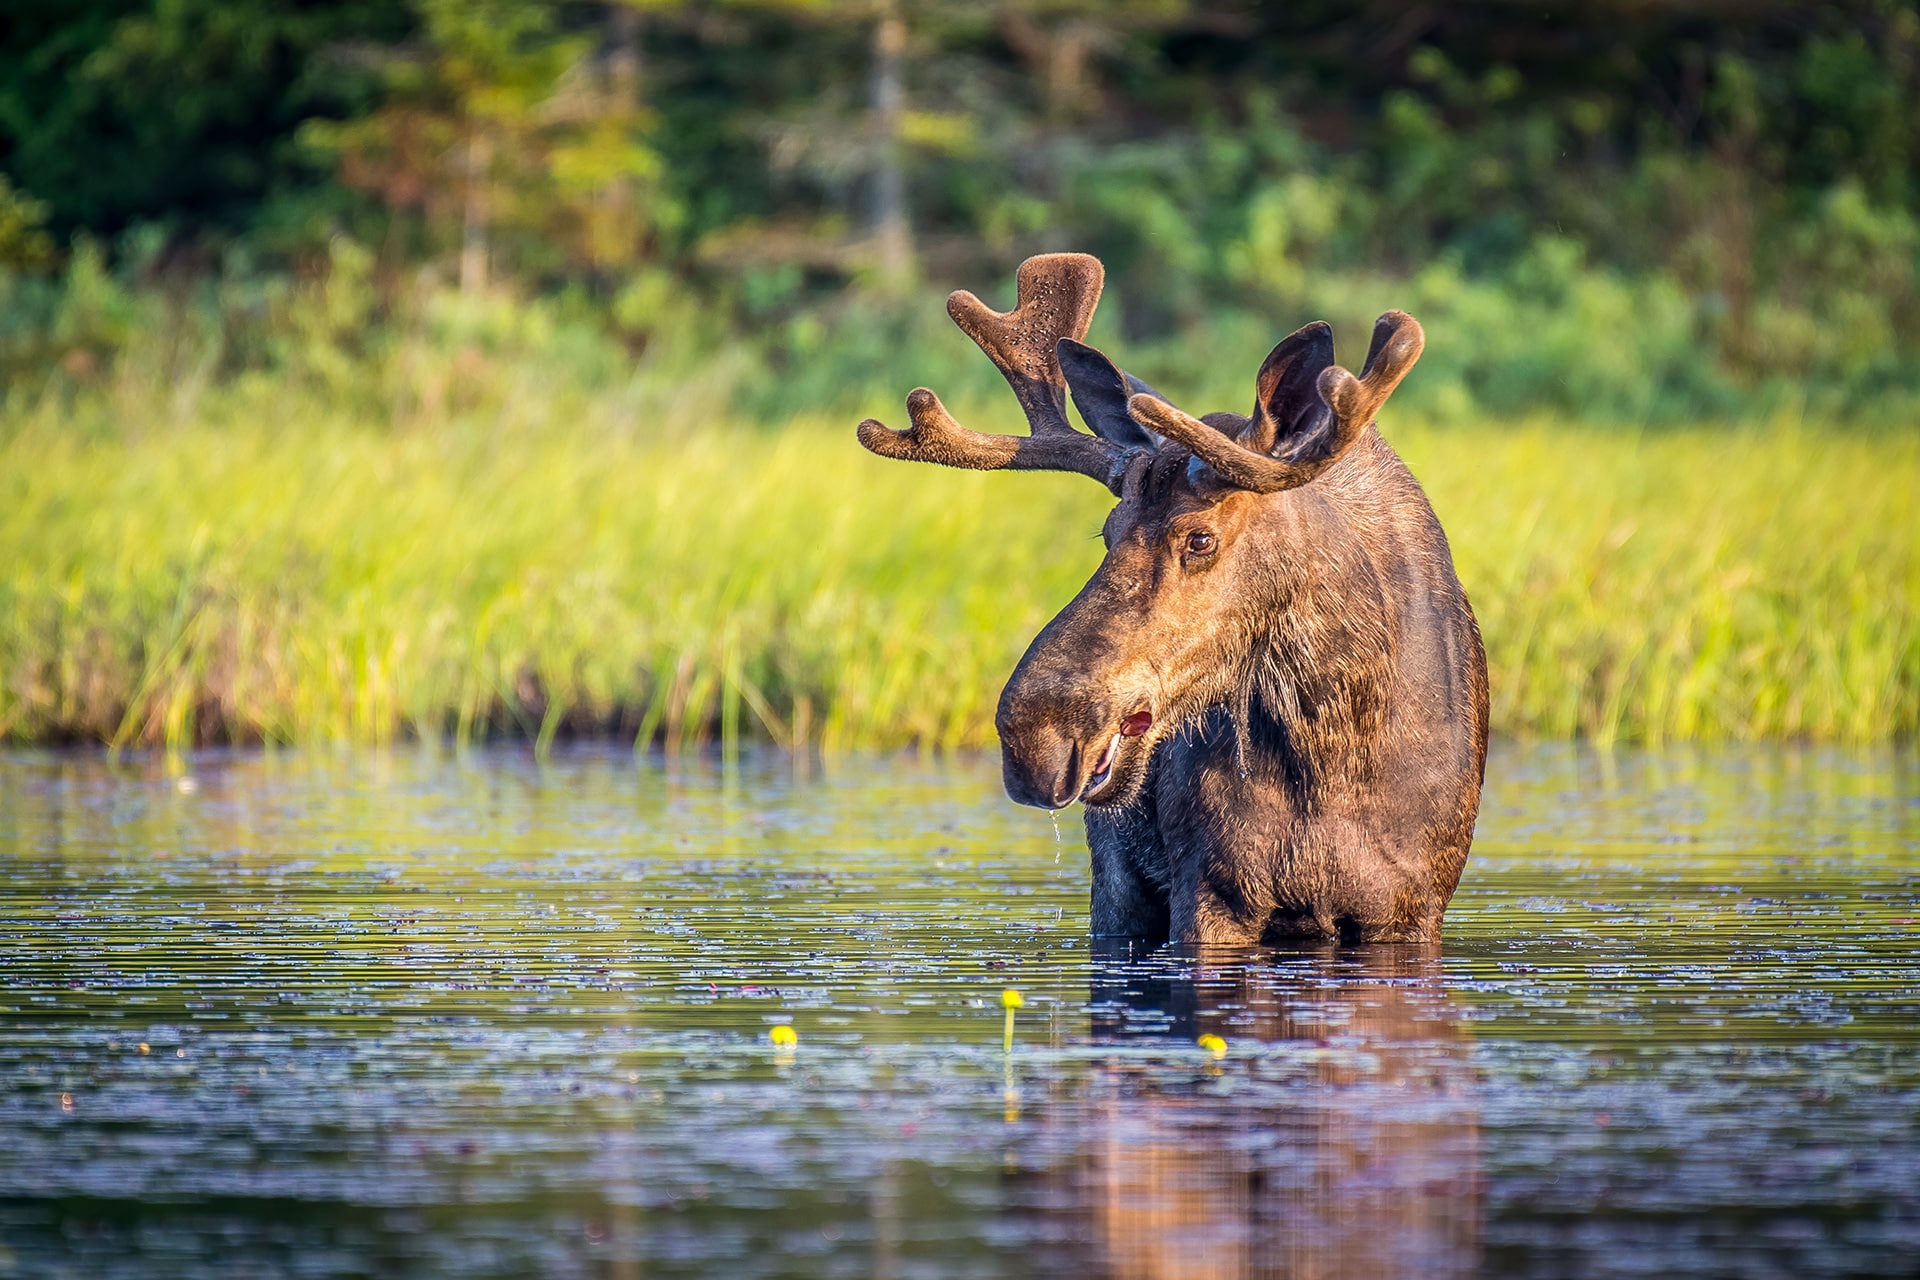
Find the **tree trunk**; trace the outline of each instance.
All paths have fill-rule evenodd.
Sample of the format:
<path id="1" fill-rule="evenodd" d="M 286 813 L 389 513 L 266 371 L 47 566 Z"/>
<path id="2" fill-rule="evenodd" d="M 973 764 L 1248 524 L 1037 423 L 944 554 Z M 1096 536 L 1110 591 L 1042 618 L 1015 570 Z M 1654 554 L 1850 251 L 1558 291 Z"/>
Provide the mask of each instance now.
<path id="1" fill-rule="evenodd" d="M 609 17 L 609 51 L 607 59 L 607 76 L 609 93 L 619 110 L 632 111 L 637 105 L 641 50 L 641 15 L 637 9 L 621 3 L 615 6 Z"/>
<path id="2" fill-rule="evenodd" d="M 467 178 L 460 259 L 460 292 L 471 297 L 487 288 L 488 268 L 488 222 L 490 215 L 488 192 L 488 173 L 491 162 L 491 141 L 476 127 L 469 136 L 466 151 Z"/>
<path id="3" fill-rule="evenodd" d="M 637 191 L 631 178 L 622 175 L 611 180 L 597 196 L 597 226 L 589 231 L 588 253 L 596 284 L 606 284 L 611 273 L 634 262 L 642 250 Z M 616 4 L 610 13 L 603 108 L 606 118 L 634 126 L 640 111 L 641 43 L 642 20 L 639 10 L 627 4 Z"/>
<path id="4" fill-rule="evenodd" d="M 888 3 L 874 28 L 872 97 L 879 151 L 874 178 L 874 228 L 880 283 L 889 292 L 903 292 L 913 276 L 913 248 L 906 202 L 903 145 L 901 135 L 904 110 L 903 70 L 908 29 L 896 6 Z"/>

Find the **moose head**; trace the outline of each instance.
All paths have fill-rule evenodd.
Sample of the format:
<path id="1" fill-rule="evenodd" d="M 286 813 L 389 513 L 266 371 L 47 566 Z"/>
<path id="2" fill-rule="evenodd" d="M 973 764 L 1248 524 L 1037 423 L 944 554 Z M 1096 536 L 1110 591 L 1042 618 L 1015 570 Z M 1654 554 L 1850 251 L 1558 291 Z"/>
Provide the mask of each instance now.
<path id="1" fill-rule="evenodd" d="M 1347 535 L 1327 539 L 1298 490 L 1334 476 L 1423 349 L 1423 330 L 1398 310 L 1379 317 L 1365 364 L 1357 377 L 1334 363 L 1331 327 L 1309 324 L 1278 343 L 1257 372 L 1252 416 L 1220 411 L 1195 419 L 1082 340 L 1102 290 L 1103 267 L 1089 255 L 1066 253 L 1029 258 L 1018 270 L 1016 307 L 1003 315 L 964 290 L 951 294 L 947 311 L 1005 375 L 1031 426 L 1027 437 L 978 433 L 958 424 L 931 390 L 915 389 L 906 400 L 911 426 L 898 432 L 871 418 L 858 425 L 859 442 L 879 456 L 965 468 L 1075 471 L 1105 484 L 1119 500 L 1104 524 L 1105 559 L 1079 594 L 1033 641 L 1002 693 L 997 716 L 1007 793 L 1021 803 L 1057 810 L 1079 799 L 1091 809 L 1127 805 L 1139 794 L 1156 746 L 1215 706 L 1245 706 L 1264 674 L 1293 672 L 1288 690 L 1319 690 L 1306 718 L 1345 738 L 1358 730 L 1320 713 L 1338 703 L 1350 719 L 1379 713 L 1366 668 L 1386 661 L 1381 593 Z M 1065 412 L 1070 396 L 1092 435 L 1073 428 Z M 1312 608 L 1332 596 L 1355 607 Z"/>

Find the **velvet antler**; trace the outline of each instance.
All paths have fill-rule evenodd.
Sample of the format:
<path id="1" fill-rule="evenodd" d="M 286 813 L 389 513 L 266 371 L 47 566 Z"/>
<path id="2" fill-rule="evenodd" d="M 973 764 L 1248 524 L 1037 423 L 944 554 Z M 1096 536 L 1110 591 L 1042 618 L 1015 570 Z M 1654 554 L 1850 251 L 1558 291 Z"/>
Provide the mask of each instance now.
<path id="1" fill-rule="evenodd" d="M 1025 437 L 975 432 L 957 423 L 930 389 L 918 388 L 906 398 L 910 427 L 898 432 L 871 418 L 858 424 L 860 444 L 883 457 L 973 469 L 1015 469 L 1078 472 L 1100 481 L 1117 494 L 1130 451 L 1074 429 L 1065 415 L 1067 387 L 1056 352 L 1059 341 L 1084 337 L 1101 292 L 1104 274 L 1100 261 L 1086 254 L 1037 255 L 1021 263 L 1016 276 L 1016 308 L 1005 314 L 993 311 L 969 291 L 957 291 L 948 298 L 948 313 L 1001 370 L 1028 418 L 1031 433 Z"/>
<path id="2" fill-rule="evenodd" d="M 1263 406 L 1238 440 L 1152 396 L 1134 394 L 1127 404 L 1132 417 L 1149 429 L 1182 444 L 1207 464 L 1220 479 L 1235 487 L 1265 494 L 1297 487 L 1316 478 L 1356 441 L 1421 354 L 1425 339 L 1419 323 L 1402 311 L 1388 311 L 1377 320 L 1367 360 L 1359 377 L 1334 364 L 1320 370 L 1314 386 L 1330 422 L 1326 432 L 1314 432 L 1284 458 L 1248 447 L 1242 440 L 1265 443 L 1278 435 L 1266 401 L 1272 389 L 1262 385 Z M 1294 338 L 1327 339 L 1320 326 L 1310 326 Z"/>

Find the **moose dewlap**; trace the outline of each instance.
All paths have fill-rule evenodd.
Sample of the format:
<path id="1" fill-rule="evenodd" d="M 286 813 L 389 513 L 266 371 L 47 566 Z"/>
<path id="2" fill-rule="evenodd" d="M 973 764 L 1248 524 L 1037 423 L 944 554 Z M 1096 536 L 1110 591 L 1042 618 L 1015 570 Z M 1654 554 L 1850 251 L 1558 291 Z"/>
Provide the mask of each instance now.
<path id="1" fill-rule="evenodd" d="M 1019 267 L 1015 310 L 998 314 L 965 290 L 951 295 L 947 310 L 1004 374 L 1031 424 L 1028 437 L 983 434 L 961 427 L 927 388 L 910 393 L 906 431 L 864 420 L 858 439 L 880 456 L 961 467 L 1072 471 L 1100 480 L 1119 498 L 1102 529 L 1107 555 L 1084 589 L 1035 638 L 1003 691 L 997 715 L 1006 787 L 1014 801 L 1052 809 L 1082 801 L 1093 861 L 1092 923 L 1095 934 L 1200 943 L 1250 943 L 1300 937 L 1379 941 L 1433 941 L 1469 851 L 1484 770 L 1488 694 L 1484 648 L 1442 530 L 1422 489 L 1374 425 L 1375 414 L 1422 353 L 1421 326 L 1401 311 L 1381 316 L 1359 377 L 1334 364 L 1331 327 L 1312 323 L 1280 342 L 1258 370 L 1253 416 L 1221 411 L 1194 419 L 1082 341 L 1102 289 L 1103 267 L 1087 254 L 1034 256 Z M 1065 413 L 1069 394 L 1092 435 L 1073 428 Z"/>

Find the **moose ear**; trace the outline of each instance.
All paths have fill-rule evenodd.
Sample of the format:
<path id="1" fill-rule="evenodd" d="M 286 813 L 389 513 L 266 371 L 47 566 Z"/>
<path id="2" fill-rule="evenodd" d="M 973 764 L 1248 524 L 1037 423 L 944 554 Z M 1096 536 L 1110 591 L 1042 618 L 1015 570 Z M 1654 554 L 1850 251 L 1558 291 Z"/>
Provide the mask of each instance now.
<path id="1" fill-rule="evenodd" d="M 1125 373 L 1098 349 L 1070 338 L 1061 338 L 1056 345 L 1057 358 L 1077 410 L 1090 429 L 1100 438 L 1124 447 L 1157 448 L 1161 439 L 1136 423 L 1129 414 L 1127 404 L 1132 394 L 1145 394 L 1163 399 L 1155 389 Z"/>
<path id="2" fill-rule="evenodd" d="M 1331 326 L 1322 320 L 1303 327 L 1280 342 L 1267 357 L 1256 376 L 1257 398 L 1254 416 L 1240 442 L 1255 453 L 1301 461 L 1331 440 L 1335 415 L 1318 390 L 1320 374 L 1333 365 L 1334 352 Z"/>

